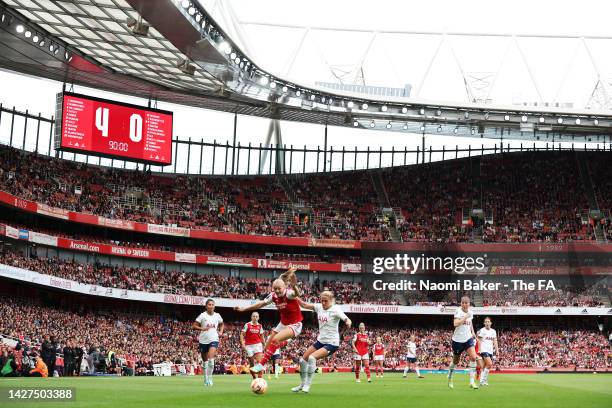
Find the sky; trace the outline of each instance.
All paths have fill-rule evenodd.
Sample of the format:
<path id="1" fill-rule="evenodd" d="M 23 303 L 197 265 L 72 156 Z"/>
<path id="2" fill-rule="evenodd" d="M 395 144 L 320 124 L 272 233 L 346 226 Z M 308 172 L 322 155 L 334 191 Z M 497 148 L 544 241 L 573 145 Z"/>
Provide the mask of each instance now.
<path id="1" fill-rule="evenodd" d="M 570 102 L 575 107 L 583 107 L 588 100 L 597 78 L 612 79 L 612 40 L 546 39 L 453 37 L 436 35 L 377 34 L 373 40 L 371 31 L 409 31 L 568 35 L 592 35 L 612 37 L 612 25 L 607 21 L 612 13 L 612 2 L 586 0 L 579 3 L 572 1 L 521 1 L 507 2 L 439 0 L 435 2 L 336 0 L 332 2 L 316 0 L 305 2 L 231 0 L 227 2 L 200 0 L 228 32 L 232 32 L 263 68 L 304 84 L 336 80 L 333 73 L 348 72 L 342 81 L 351 82 L 357 66 L 362 67 L 367 85 L 403 87 L 406 83 L 413 85 L 413 95 L 423 99 L 465 102 L 467 95 L 463 79 L 465 74 L 496 73 L 494 85 L 486 87 L 486 93 L 495 103 L 506 104 L 536 100 Z M 0 71 L 0 104 L 48 117 L 54 114 L 55 96 L 63 86 L 57 82 Z M 174 135 L 182 139 L 227 142 L 233 138 L 233 115 L 159 102 L 158 108 L 174 111 Z M 329 145 L 338 151 L 344 146 L 350 151 L 356 146 L 361 149 L 414 149 L 422 144 L 421 135 L 329 127 L 328 132 Z M 282 122 L 283 141 L 288 145 L 315 147 L 324 145 L 324 126 Z M 240 115 L 237 130 L 238 140 L 242 145 L 263 143 L 268 129 L 268 120 Z M 439 148 L 494 146 L 498 140 L 430 136 L 426 136 L 426 145 Z M 75 86 L 73 91 L 146 106 L 145 100 Z M 192 160 L 188 170 L 183 151 L 179 151 L 177 171 L 197 172 L 198 160 Z M 11 125 L 4 115 L 0 121 L 0 143 L 7 144 Z M 29 125 L 26 137 L 26 149 L 33 150 L 33 127 Z M 204 172 L 210 171 L 211 151 L 204 152 Z M 307 171 L 315 171 L 317 162 L 314 156 L 307 158 Z M 299 28 L 268 27 L 262 23 L 292 25 Z M 21 144 L 24 136 L 17 131 L 13 143 Z M 365 157 L 358 157 L 358 168 L 366 167 Z M 223 171 L 218 152 L 215 172 Z M 353 166 L 353 158 L 346 157 L 345 169 Z M 339 169 L 338 155 L 331 167 Z M 385 157 L 382 165 L 390 165 L 390 157 Z M 369 40 L 371 45 L 367 54 L 363 50 Z M 247 171 L 243 157 L 240 172 Z M 15 129 L 24 128 L 16 118 Z M 433 160 L 440 160 L 442 156 L 433 154 Z M 372 155 L 370 165 L 379 160 Z"/>
<path id="2" fill-rule="evenodd" d="M 237 39 L 259 64 L 281 77 L 303 83 L 313 84 L 317 81 L 354 81 L 361 71 L 367 85 L 401 87 L 409 83 L 413 88 L 413 97 L 435 101 L 466 102 L 474 98 L 491 99 L 497 104 L 548 102 L 571 103 L 576 109 L 587 106 L 598 79 L 612 80 L 612 59 L 608 56 L 612 45 L 612 29 L 607 16 L 612 15 L 612 1 L 530 1 L 520 0 L 509 2 L 440 0 L 429 2 L 380 0 L 375 2 L 358 0 L 291 2 L 276 0 L 253 1 L 241 0 L 200 0 L 232 36 Z M 558 36 L 567 38 L 525 38 L 520 35 Z M 477 34 L 481 36 L 459 36 L 452 33 Z M 469 83 L 470 91 L 466 90 L 464 78 Z M 606 39 L 595 39 L 588 36 L 602 36 Z M 416 32 L 432 34 L 407 34 Z"/>

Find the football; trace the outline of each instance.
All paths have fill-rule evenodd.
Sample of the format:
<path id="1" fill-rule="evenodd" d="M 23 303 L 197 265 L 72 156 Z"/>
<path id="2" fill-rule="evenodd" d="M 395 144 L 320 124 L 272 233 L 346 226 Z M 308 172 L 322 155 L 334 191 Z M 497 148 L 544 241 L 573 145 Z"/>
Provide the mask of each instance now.
<path id="1" fill-rule="evenodd" d="M 268 385 L 266 381 L 262 378 L 256 378 L 251 382 L 251 386 L 250 386 L 253 393 L 258 394 L 263 394 L 267 391 Z"/>

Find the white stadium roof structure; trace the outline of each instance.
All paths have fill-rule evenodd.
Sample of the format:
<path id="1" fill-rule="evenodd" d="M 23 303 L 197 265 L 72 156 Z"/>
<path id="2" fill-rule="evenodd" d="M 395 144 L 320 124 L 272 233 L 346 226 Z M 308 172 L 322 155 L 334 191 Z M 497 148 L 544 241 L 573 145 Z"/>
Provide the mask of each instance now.
<path id="1" fill-rule="evenodd" d="M 612 65 L 601 56 L 609 51 L 612 37 L 601 33 L 582 35 L 535 33 L 427 31 L 407 20 L 406 24 L 387 28 L 336 27 L 332 24 L 310 25 L 293 20 L 285 22 L 259 18 L 266 13 L 236 13 L 234 2 L 173 0 L 0 0 L 0 68 L 108 91 L 179 104 L 274 119 L 359 128 L 453 136 L 532 140 L 549 138 L 580 143 L 596 137 L 610 143 L 612 135 L 612 96 L 606 73 L 612 73 Z M 556 90 L 539 82 L 546 72 L 558 79 Z M 533 42 L 543 57 L 533 63 L 526 41 Z M 284 37 L 286 41 L 275 50 L 275 42 L 264 39 Z M 449 86 L 429 86 L 444 80 Z M 401 49 L 405 52 L 388 53 L 388 49 Z M 475 54 L 486 54 L 487 58 L 473 58 Z"/>

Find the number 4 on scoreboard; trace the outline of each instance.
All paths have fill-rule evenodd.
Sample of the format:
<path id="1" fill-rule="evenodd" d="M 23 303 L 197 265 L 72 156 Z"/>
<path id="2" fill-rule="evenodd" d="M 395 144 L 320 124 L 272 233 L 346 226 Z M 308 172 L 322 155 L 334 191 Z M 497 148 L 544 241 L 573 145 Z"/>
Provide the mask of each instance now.
<path id="1" fill-rule="evenodd" d="M 108 137 L 109 119 L 109 109 L 107 108 L 98 107 L 96 110 L 96 121 L 95 119 L 96 128 L 101 132 L 103 137 Z M 131 141 L 136 143 L 141 141 L 142 137 L 142 119 L 141 115 L 135 113 L 130 116 L 130 131 L 129 137 Z"/>
<path id="2" fill-rule="evenodd" d="M 109 114 L 109 109 L 107 108 L 98 107 L 96 110 L 95 120 L 96 128 L 101 132 L 103 137 L 108 137 Z"/>

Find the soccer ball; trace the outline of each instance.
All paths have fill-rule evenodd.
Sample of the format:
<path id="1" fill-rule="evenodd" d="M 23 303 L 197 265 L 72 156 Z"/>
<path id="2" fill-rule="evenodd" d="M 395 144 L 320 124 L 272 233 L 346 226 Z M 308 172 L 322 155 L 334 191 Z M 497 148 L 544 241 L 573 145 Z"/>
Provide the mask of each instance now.
<path id="1" fill-rule="evenodd" d="M 253 393 L 258 394 L 263 394 L 267 391 L 268 385 L 266 381 L 262 378 L 257 378 L 252 381 L 250 386 Z"/>

